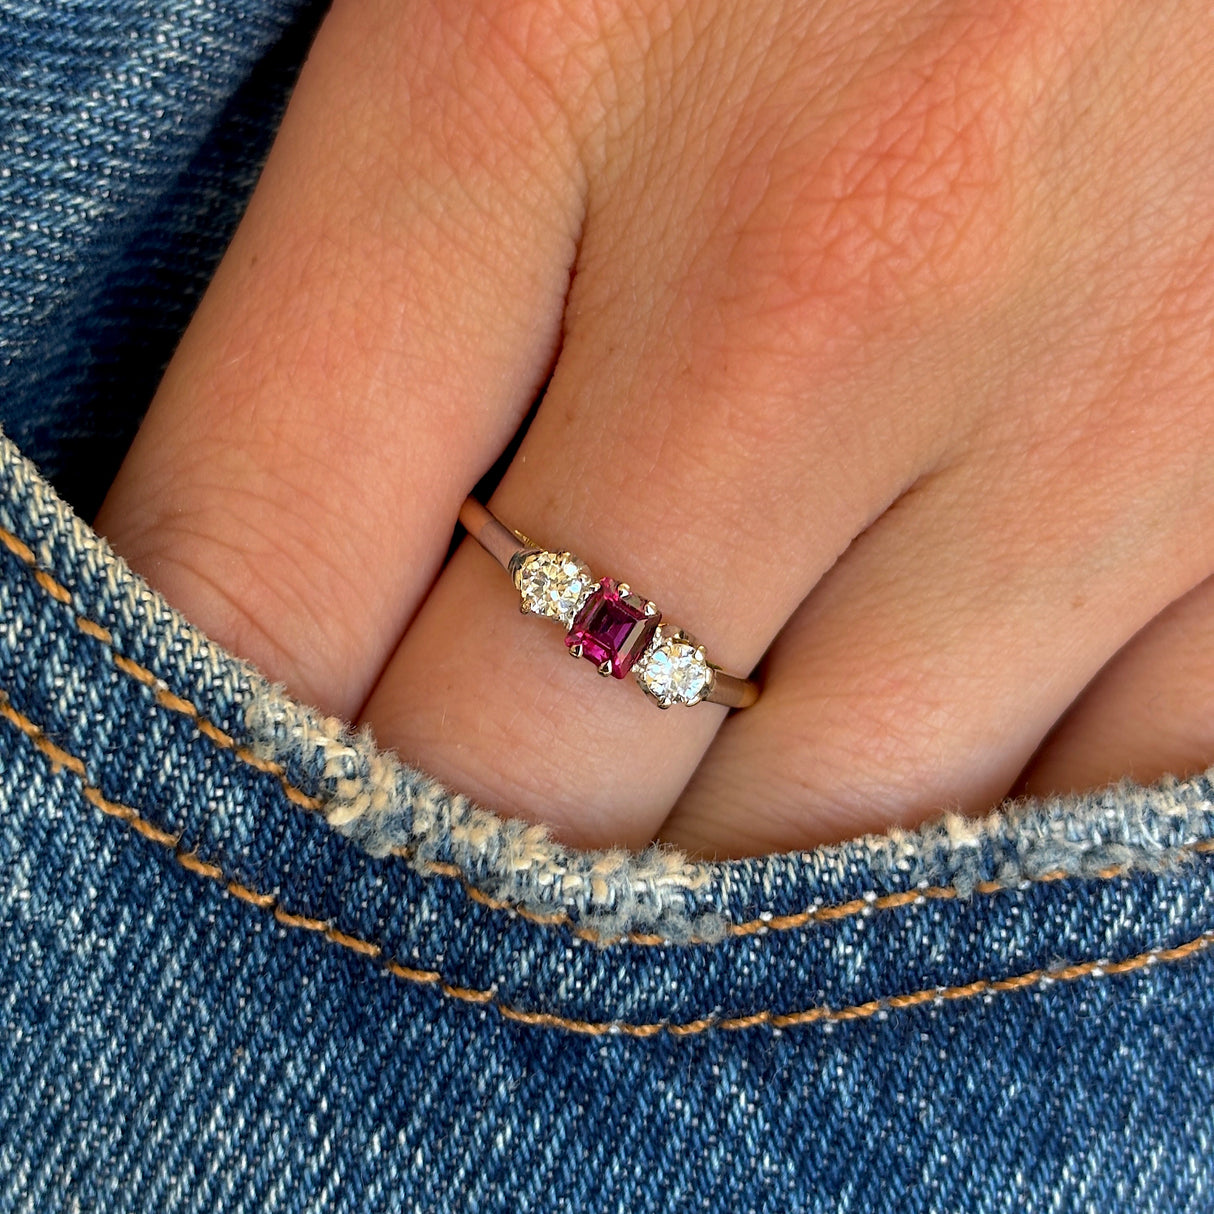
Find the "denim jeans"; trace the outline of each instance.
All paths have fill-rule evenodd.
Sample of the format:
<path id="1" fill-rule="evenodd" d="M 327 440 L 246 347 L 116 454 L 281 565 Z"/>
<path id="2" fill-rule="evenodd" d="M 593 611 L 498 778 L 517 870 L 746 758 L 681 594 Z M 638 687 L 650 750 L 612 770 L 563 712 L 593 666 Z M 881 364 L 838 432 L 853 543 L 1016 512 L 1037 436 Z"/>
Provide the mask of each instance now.
<path id="1" fill-rule="evenodd" d="M 205 638 L 132 573 L 86 525 L 245 200 L 321 8 L 304 0 L 4 0 L 0 7 L 0 474 L 0 1211 L 728 1211 L 1193 1211 L 1214 1209 L 1214 790 L 1208 777 L 1009 806 L 982 821 L 954 817 L 814 852 L 696 865 L 668 851 L 585 853 L 557 847 L 535 828 L 495 818 L 333 719 L 324 719 Z"/>

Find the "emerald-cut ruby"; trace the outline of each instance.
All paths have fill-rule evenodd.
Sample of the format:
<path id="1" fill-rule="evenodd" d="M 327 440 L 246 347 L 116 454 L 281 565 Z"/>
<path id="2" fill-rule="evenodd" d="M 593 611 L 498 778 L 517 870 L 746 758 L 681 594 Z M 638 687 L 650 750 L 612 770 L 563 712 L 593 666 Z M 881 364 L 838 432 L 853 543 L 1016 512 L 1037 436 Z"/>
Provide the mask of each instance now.
<path id="1" fill-rule="evenodd" d="M 564 641 L 569 648 L 579 647 L 583 656 L 602 669 L 609 662 L 607 673 L 622 679 L 631 669 L 648 645 L 661 618 L 658 613 L 646 615 L 647 601 L 635 594 L 622 595 L 616 582 L 609 578 L 603 578 L 598 589 L 591 593 L 575 617 Z"/>

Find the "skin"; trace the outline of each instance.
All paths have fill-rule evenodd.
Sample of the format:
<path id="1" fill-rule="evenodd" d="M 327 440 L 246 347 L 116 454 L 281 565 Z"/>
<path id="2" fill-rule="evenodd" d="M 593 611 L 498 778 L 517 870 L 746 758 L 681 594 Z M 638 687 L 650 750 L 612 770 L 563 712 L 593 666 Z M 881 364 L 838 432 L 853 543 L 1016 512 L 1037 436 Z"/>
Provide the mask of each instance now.
<path id="1" fill-rule="evenodd" d="M 707 856 L 811 846 L 953 808 L 979 814 L 1012 792 L 1038 794 L 1202 770 L 1214 760 L 1214 50 L 1214 12 L 1205 0 L 978 2 L 726 0 L 677 7 L 663 0 L 338 0 L 319 35 L 256 193 L 96 523 L 122 554 L 205 631 L 323 710 L 371 724 L 379 742 L 498 811 L 544 821 L 570 844 L 639 846 L 658 836 Z M 508 523 L 640 589 L 732 671 L 760 670 L 760 704 L 731 716 L 715 705 L 658 713 L 640 693 L 568 659 L 554 626 L 520 616 L 510 580 L 470 539 L 445 560 L 459 505 L 543 395 L 489 506 Z"/>

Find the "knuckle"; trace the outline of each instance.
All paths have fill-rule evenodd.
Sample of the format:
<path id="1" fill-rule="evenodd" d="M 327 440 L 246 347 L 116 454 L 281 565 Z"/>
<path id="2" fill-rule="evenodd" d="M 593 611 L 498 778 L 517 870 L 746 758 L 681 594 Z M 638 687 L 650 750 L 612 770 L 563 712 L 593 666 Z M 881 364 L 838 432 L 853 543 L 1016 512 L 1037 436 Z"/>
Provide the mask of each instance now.
<path id="1" fill-rule="evenodd" d="M 1023 107 L 1012 79 L 1033 67 L 1032 37 L 1011 18 L 995 23 L 952 17 L 844 88 L 823 118 L 816 103 L 804 106 L 766 139 L 742 148 L 724 166 L 729 208 L 736 217 L 729 269 L 750 310 L 803 327 L 808 308 L 825 324 L 833 314 L 845 328 L 866 323 L 928 298 L 936 303 L 965 297 L 1007 261 L 1011 226 L 1013 154 Z"/>
<path id="2" fill-rule="evenodd" d="M 472 69 L 473 77 L 481 70 L 533 104 L 537 112 L 553 111 L 579 132 L 588 132 L 601 118 L 612 98 L 612 45 L 624 19 L 627 0 L 595 0 L 582 4 L 568 4 L 560 0 L 481 0 L 473 5 L 441 5 L 456 35 L 459 54 Z"/>

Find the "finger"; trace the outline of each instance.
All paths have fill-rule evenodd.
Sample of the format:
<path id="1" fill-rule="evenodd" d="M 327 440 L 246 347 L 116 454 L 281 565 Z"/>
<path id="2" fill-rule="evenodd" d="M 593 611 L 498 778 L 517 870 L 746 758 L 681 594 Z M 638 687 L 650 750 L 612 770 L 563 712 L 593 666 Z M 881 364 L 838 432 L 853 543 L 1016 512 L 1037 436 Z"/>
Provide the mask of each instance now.
<path id="1" fill-rule="evenodd" d="M 411 626 L 363 712 L 380 741 L 499 812 L 542 819 L 570 844 L 640 846 L 650 839 L 719 726 L 724 710 L 708 704 L 659 714 L 631 680 L 599 679 L 587 663 L 572 663 L 555 626 L 519 614 L 519 595 L 497 564 L 469 540 L 452 558 Z M 491 502 L 494 512 L 550 548 L 573 550 L 599 575 L 611 575 L 657 603 L 667 621 L 686 627 L 706 646 L 710 660 L 737 674 L 749 672 L 803 588 L 827 563 L 856 521 L 841 515 L 820 523 L 808 546 L 802 534 L 775 528 L 762 537 L 716 529 L 711 511 L 742 507 L 697 490 L 697 462 L 689 455 L 666 462 L 661 478 L 645 479 L 644 432 L 573 442 L 552 418 L 556 410 L 580 411 L 593 403 L 592 380 L 557 381 L 553 385 L 515 462 Z M 596 467 L 618 457 L 633 468 L 601 498 L 594 493 Z M 771 488 L 772 498 L 784 498 L 787 489 Z"/>
<path id="2" fill-rule="evenodd" d="M 767 656 L 764 696 L 756 707 L 730 719 L 661 831 L 661 838 L 702 855 L 739 855 L 809 846 L 918 821 L 941 810 L 984 813 L 1006 794 L 1048 730 L 1111 654 L 1200 574 L 1182 528 L 1173 539 L 1130 568 L 1113 559 L 1126 537 L 1097 540 L 1109 498 L 1097 479 L 1086 482 L 1091 495 L 1072 500 L 1070 514 L 1044 506 L 1044 488 L 1057 471 L 1010 466 L 1001 475 L 988 466 L 961 466 L 922 486 L 862 537 L 795 615 Z M 1127 507 L 1122 522 L 1129 533 L 1151 534 L 1158 504 Z"/>
<path id="3" fill-rule="evenodd" d="M 748 672 L 807 591 L 850 542 L 915 478 L 942 426 L 940 408 L 907 409 L 907 422 L 893 433 L 883 416 L 855 407 L 876 381 L 889 401 L 940 386 L 895 345 L 848 363 L 824 361 L 810 399 L 789 406 L 787 373 L 752 313 L 706 325 L 704 315 L 679 315 L 680 283 L 653 303 L 638 342 L 636 296 L 613 293 L 608 268 L 630 282 L 647 281 L 643 267 L 621 267 L 622 247 L 603 241 L 592 220 L 587 226 L 561 359 L 537 415 L 490 504 L 500 518 L 546 547 L 574 551 L 595 573 L 627 582 L 705 644 L 710 660 L 739 675 Z M 518 594 L 494 561 L 469 540 L 454 556 L 416 617 L 363 712 L 380 741 L 498 811 L 543 820 L 570 844 L 638 846 L 650 840 L 720 725 L 723 710 L 707 704 L 660 714 L 629 680 L 598 679 L 587 664 L 571 662 L 554 625 L 518 614 Z"/>
<path id="4" fill-rule="evenodd" d="M 207 632 L 325 710 L 352 716 L 444 558 L 459 501 L 508 441 L 552 366 L 580 216 L 580 175 L 569 125 L 517 45 L 518 31 L 435 2 L 336 4 L 320 33 L 246 216 L 178 352 L 97 523 L 118 550 Z"/>
<path id="5" fill-rule="evenodd" d="M 1214 579 L 1206 581 L 1158 615 L 1105 667 L 1048 738 L 1025 771 L 1019 791 L 1033 796 L 1094 789 L 1126 776 L 1146 785 L 1166 774 L 1183 777 L 1199 773 L 1214 764 Z"/>
<path id="6" fill-rule="evenodd" d="M 694 96 L 674 115 L 664 108 L 683 88 L 639 90 L 663 107 L 626 127 L 606 191 L 591 194 L 560 360 L 537 416 L 490 505 L 501 518 L 548 547 L 572 550 L 600 574 L 626 581 L 704 643 L 711 661 L 744 674 L 837 555 L 953 443 L 954 419 L 981 344 L 982 317 L 966 305 L 999 262 L 1004 191 L 992 163 L 1001 154 L 981 115 L 959 122 L 953 79 L 970 71 L 973 50 L 954 26 L 880 82 L 854 73 L 842 57 L 838 76 L 813 82 L 838 104 L 826 118 L 813 107 L 768 105 L 789 65 L 781 50 L 806 30 L 763 30 L 775 49 L 754 58 L 773 79 L 734 72 L 732 91 L 704 107 Z M 570 843 L 641 845 L 653 836 L 720 725 L 722 710 L 703 705 L 658 715 L 633 686 L 618 686 L 571 662 L 551 626 L 518 616 L 514 591 L 488 556 L 466 543 L 444 571 L 363 711 L 379 739 L 496 810 L 545 820 Z M 655 62 L 674 56 L 692 80 L 730 80 L 731 38 L 676 41 L 694 15 L 682 19 Z M 923 88 L 933 52 L 950 61 L 941 87 Z"/>

